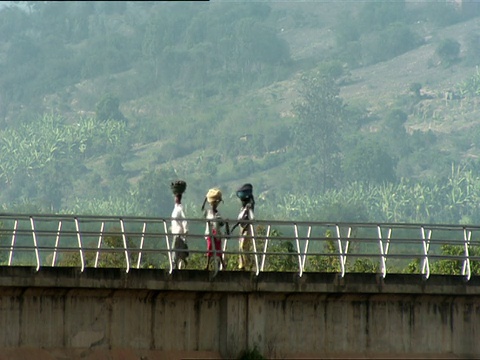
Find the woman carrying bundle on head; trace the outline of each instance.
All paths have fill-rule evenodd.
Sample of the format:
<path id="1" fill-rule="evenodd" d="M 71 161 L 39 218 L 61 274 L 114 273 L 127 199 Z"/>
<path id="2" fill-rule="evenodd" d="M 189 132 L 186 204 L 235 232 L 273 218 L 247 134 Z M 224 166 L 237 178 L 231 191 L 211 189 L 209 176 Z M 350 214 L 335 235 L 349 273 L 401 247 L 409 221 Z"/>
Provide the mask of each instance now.
<path id="1" fill-rule="evenodd" d="M 248 183 L 238 189 L 236 193 L 242 204 L 240 212 L 238 216 L 238 221 L 232 229 L 232 233 L 236 226 L 239 226 L 240 231 L 239 244 L 239 250 L 240 252 L 238 266 L 240 270 L 245 270 L 245 268 L 249 269 L 251 266 L 250 255 L 245 253 L 251 251 L 251 240 L 253 236 L 250 223 L 242 222 L 246 220 L 254 220 L 254 207 L 255 203 L 253 195 L 253 186 Z"/>
<path id="2" fill-rule="evenodd" d="M 187 259 L 188 255 L 188 247 L 186 239 L 186 236 L 188 232 L 188 225 L 181 201 L 182 200 L 182 196 L 186 189 L 186 182 L 182 180 L 177 180 L 171 183 L 171 189 L 174 195 L 175 202 L 171 217 L 171 230 L 173 237 L 172 248 L 174 249 L 173 258 L 174 268 L 179 269 L 186 267 L 188 263 Z"/>
<path id="3" fill-rule="evenodd" d="M 207 242 L 207 261 L 205 270 L 208 270 L 214 254 L 220 261 L 223 269 L 227 268 L 226 267 L 223 257 L 222 250 L 222 228 L 225 227 L 226 234 L 229 235 L 229 230 L 228 223 L 223 220 L 218 210 L 218 206 L 222 200 L 222 194 L 220 189 L 216 188 L 212 188 L 207 193 L 201 210 L 204 211 L 204 217 L 207 219 L 205 233 L 205 238 Z M 211 208 L 205 209 L 205 208 L 207 201 L 210 207 Z"/>

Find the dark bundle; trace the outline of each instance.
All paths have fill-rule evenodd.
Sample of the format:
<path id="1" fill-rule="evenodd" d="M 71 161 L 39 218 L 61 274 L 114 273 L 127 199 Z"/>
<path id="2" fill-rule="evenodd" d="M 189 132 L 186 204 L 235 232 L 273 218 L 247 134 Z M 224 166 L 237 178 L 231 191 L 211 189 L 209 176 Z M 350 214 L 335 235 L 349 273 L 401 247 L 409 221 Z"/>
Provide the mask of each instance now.
<path id="1" fill-rule="evenodd" d="M 252 199 L 253 195 L 253 186 L 250 184 L 248 183 L 243 185 L 237 190 L 236 194 L 238 198 L 244 201 L 247 201 Z"/>
<path id="2" fill-rule="evenodd" d="M 176 180 L 171 183 L 171 189 L 174 195 L 181 195 L 185 192 L 187 185 L 185 181 L 181 180 Z"/>

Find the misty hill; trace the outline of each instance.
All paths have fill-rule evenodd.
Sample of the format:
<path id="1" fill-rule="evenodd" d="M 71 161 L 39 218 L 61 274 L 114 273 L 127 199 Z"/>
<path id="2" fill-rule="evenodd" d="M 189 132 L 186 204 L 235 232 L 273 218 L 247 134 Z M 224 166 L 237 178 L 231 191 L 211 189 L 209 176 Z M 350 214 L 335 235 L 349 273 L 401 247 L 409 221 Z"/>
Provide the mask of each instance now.
<path id="1" fill-rule="evenodd" d="M 476 70 L 480 53 L 478 10 L 474 3 L 461 10 L 450 3 L 366 3 L 318 2 L 224 3 L 220 1 L 207 3 L 104 2 L 28 3 L 27 11 L 11 7 L 1 11 L 3 38 L 0 44 L 0 78 L 1 120 L 4 139 L 19 137 L 16 144 L 3 144 L 2 202 L 21 209 L 34 207 L 40 211 L 127 212 L 167 215 L 170 207 L 169 181 L 178 176 L 188 181 L 192 212 L 210 186 L 220 186 L 230 198 L 243 182 L 251 182 L 273 216 L 277 204 L 298 209 L 314 205 L 285 204 L 293 197 L 332 195 L 336 192 L 350 193 L 352 186 L 399 186 L 405 182 L 432 184 L 442 187 L 455 170 L 478 171 L 478 124 L 476 117 L 480 74 Z M 328 205 L 316 215 L 326 216 L 329 204 L 339 202 L 325 197 L 318 200 Z M 30 153 L 40 154 L 48 144 L 52 156 L 39 156 L 34 162 Z M 28 160 L 19 160 L 18 144 L 23 144 Z M 31 132 L 38 137 L 38 143 L 22 137 Z M 352 218 L 340 208 L 330 213 Z M 47 138 L 57 129 L 64 129 L 55 139 Z M 234 212 L 234 199 L 225 211 Z M 381 216 L 363 211 L 366 218 Z"/>

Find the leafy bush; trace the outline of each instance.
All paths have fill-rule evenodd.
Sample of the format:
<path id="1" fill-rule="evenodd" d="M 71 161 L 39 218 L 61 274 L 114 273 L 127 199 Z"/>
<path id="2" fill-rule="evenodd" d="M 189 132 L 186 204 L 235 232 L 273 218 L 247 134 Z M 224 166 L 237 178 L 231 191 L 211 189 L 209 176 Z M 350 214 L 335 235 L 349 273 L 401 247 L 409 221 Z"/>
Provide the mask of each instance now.
<path id="1" fill-rule="evenodd" d="M 441 253 L 444 255 L 448 255 L 460 257 L 458 260 L 454 259 L 443 259 L 430 263 L 430 269 L 431 273 L 443 274 L 448 275 L 460 275 L 462 272 L 463 263 L 463 259 L 461 259 L 465 254 L 465 245 L 454 245 L 446 244 L 441 246 Z M 471 273 L 476 275 L 480 274 L 480 265 L 478 261 L 471 261 L 470 264 L 471 269 Z M 478 256 L 480 253 L 480 247 L 476 246 L 468 246 L 469 256 Z"/>
<path id="2" fill-rule="evenodd" d="M 441 41 L 440 43 L 436 48 L 435 53 L 440 59 L 442 63 L 447 67 L 451 65 L 458 60 L 460 52 L 460 43 L 453 39 L 448 38 Z"/>
<path id="3" fill-rule="evenodd" d="M 394 169 L 395 163 L 394 159 L 389 155 L 384 144 L 367 139 L 367 140 L 359 142 L 358 144 L 345 154 L 344 168 L 345 177 L 351 181 L 359 181 L 380 184 L 384 182 L 393 182 L 395 179 L 395 173 Z"/>
<path id="4" fill-rule="evenodd" d="M 126 120 L 124 116 L 121 112 L 119 108 L 120 103 L 119 98 L 111 94 L 105 94 L 96 105 L 96 116 L 97 120 L 102 121 L 113 120 L 122 121 Z"/>

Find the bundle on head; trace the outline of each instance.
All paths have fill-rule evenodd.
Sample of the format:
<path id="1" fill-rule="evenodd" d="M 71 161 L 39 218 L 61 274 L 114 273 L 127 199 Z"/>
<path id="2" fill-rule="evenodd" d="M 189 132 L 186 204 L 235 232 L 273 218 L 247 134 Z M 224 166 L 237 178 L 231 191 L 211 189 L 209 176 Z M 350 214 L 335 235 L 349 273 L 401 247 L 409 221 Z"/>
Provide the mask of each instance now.
<path id="1" fill-rule="evenodd" d="M 216 188 L 212 188 L 207 192 L 206 197 L 207 200 L 210 205 L 217 204 L 222 201 L 222 193 L 220 189 Z"/>
<path id="2" fill-rule="evenodd" d="M 181 180 L 176 180 L 171 183 L 171 189 L 174 195 L 181 195 L 185 192 L 187 185 L 185 181 Z"/>
<path id="3" fill-rule="evenodd" d="M 239 199 L 243 201 L 247 201 L 251 199 L 253 196 L 253 186 L 249 183 L 243 185 L 237 190 L 236 194 Z"/>

